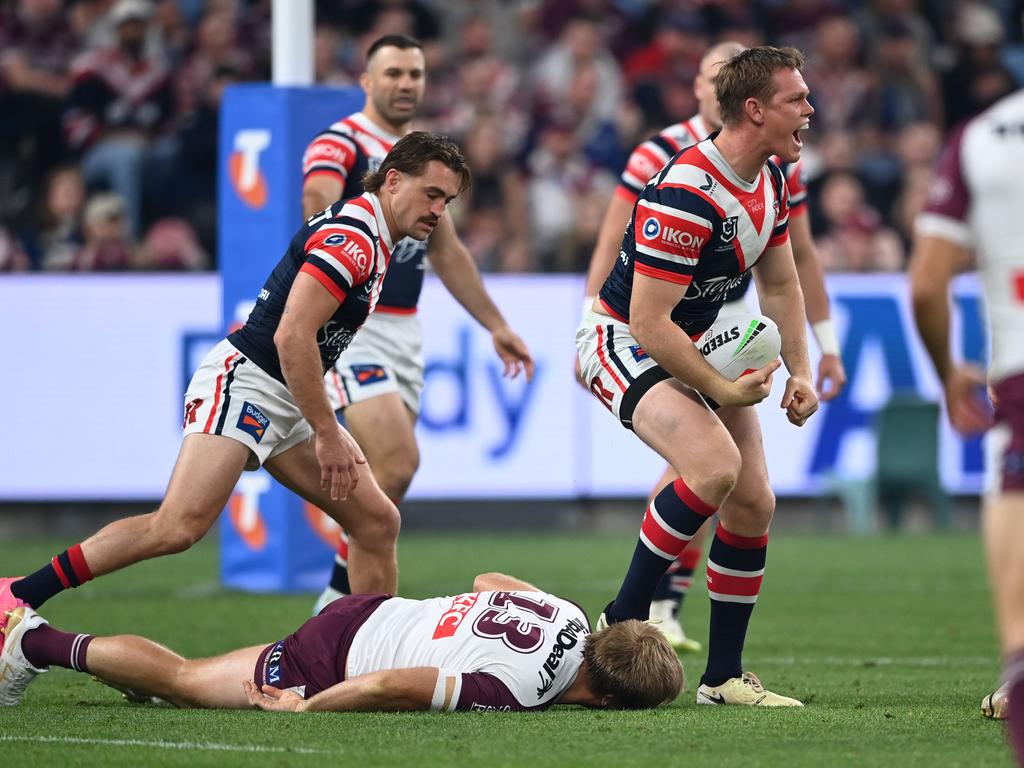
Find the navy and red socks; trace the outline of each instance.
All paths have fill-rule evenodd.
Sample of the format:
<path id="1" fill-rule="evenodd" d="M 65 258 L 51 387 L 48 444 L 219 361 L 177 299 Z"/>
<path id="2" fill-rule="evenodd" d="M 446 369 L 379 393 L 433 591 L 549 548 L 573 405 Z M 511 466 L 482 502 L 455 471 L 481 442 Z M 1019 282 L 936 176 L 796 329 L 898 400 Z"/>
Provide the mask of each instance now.
<path id="1" fill-rule="evenodd" d="M 742 653 L 750 618 L 761 587 L 765 567 L 768 536 L 746 537 L 731 533 L 719 523 L 709 553 L 707 567 L 707 586 L 711 604 L 707 666 L 700 684 L 716 686 L 742 674 Z"/>
<path id="2" fill-rule="evenodd" d="M 652 598 L 659 581 L 699 528 L 718 509 L 694 495 L 681 478 L 663 488 L 647 508 L 631 563 L 618 595 L 604 612 L 609 622 L 631 619 L 647 619 Z"/>
<path id="3" fill-rule="evenodd" d="M 82 552 L 81 545 L 76 544 L 53 558 L 49 564 L 11 585 L 11 592 L 18 598 L 34 608 L 38 608 L 53 596 L 66 589 L 78 587 L 91 580 L 93 576 Z"/>
<path id="4" fill-rule="evenodd" d="M 339 544 L 336 554 L 330 580 L 330 587 L 335 590 L 345 595 L 351 595 L 351 590 L 348 572 L 348 564 L 349 538 L 347 533 L 343 530 L 340 531 Z"/>
<path id="5" fill-rule="evenodd" d="M 695 571 L 702 555 L 701 549 L 695 545 L 688 545 L 679 555 L 659 581 L 651 601 L 671 600 L 673 604 L 673 615 L 677 615 L 693 583 Z"/>

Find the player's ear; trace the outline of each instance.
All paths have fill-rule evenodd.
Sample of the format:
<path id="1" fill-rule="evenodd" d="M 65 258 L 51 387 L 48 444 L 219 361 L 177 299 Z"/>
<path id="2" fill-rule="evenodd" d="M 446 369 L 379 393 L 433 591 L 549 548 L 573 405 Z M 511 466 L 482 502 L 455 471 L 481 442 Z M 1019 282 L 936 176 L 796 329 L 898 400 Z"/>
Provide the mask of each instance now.
<path id="1" fill-rule="evenodd" d="M 396 193 L 400 185 L 402 177 L 402 173 L 395 169 L 392 168 L 387 171 L 384 182 L 389 193 L 394 194 Z"/>
<path id="2" fill-rule="evenodd" d="M 600 699 L 599 707 L 603 709 L 616 709 L 618 704 L 617 697 L 612 693 L 608 693 L 603 695 Z"/>
<path id="3" fill-rule="evenodd" d="M 757 126 L 763 125 L 764 121 L 764 113 L 763 106 L 758 99 L 751 97 L 744 102 L 744 109 L 749 119 Z"/>
<path id="4" fill-rule="evenodd" d="M 359 84 L 364 93 L 369 94 L 371 79 L 368 73 L 365 71 L 359 75 Z"/>

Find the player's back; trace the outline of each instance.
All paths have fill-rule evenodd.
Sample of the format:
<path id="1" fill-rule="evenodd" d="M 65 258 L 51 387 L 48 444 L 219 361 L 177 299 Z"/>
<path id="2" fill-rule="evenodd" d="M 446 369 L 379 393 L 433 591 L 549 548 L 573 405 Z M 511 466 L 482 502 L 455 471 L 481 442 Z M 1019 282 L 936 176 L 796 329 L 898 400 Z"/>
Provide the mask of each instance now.
<path id="1" fill-rule="evenodd" d="M 582 661 L 584 641 L 590 630 L 586 615 L 576 604 L 553 595 L 540 592 L 495 592 L 491 591 L 423 600 L 392 598 L 382 603 L 359 629 L 348 652 L 346 678 L 384 669 L 423 667 L 437 667 L 450 673 L 488 673 L 502 682 L 523 708 L 547 706 L 572 684 Z"/>

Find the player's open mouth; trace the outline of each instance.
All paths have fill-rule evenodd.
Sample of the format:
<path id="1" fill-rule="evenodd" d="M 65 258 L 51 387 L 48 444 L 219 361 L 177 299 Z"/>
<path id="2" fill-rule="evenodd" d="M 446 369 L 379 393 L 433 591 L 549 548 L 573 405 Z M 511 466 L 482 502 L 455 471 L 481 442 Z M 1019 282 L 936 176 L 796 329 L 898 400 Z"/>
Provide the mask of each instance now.
<path id="1" fill-rule="evenodd" d="M 800 137 L 800 133 L 805 130 L 809 129 L 809 122 L 805 123 L 799 128 L 792 133 L 794 141 L 798 147 L 802 147 L 802 141 Z"/>

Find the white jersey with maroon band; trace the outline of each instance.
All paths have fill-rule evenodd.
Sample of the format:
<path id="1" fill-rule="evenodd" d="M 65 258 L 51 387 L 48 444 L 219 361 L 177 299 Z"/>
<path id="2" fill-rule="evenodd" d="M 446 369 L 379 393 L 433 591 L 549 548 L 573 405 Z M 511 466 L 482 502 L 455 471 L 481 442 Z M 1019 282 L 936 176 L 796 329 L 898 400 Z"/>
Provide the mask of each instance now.
<path id="1" fill-rule="evenodd" d="M 590 630 L 586 615 L 576 604 L 544 592 L 492 591 L 423 600 L 392 598 L 382 603 L 358 630 L 349 649 L 346 665 L 346 679 L 380 670 L 433 667 L 441 669 L 441 695 L 434 700 L 436 709 L 530 709 L 550 705 L 572 684 L 582 662 L 584 641 Z M 480 677 L 499 681 L 499 688 L 478 685 Z"/>
<path id="2" fill-rule="evenodd" d="M 925 210 L 919 215 L 916 225 L 919 234 L 935 236 L 975 251 L 981 268 L 992 329 L 992 358 L 990 377 L 996 381 L 1024 371 L 1024 345 L 1021 334 L 1024 323 L 1024 93 L 1023 89 L 998 102 L 952 135 L 941 156 Z"/>

